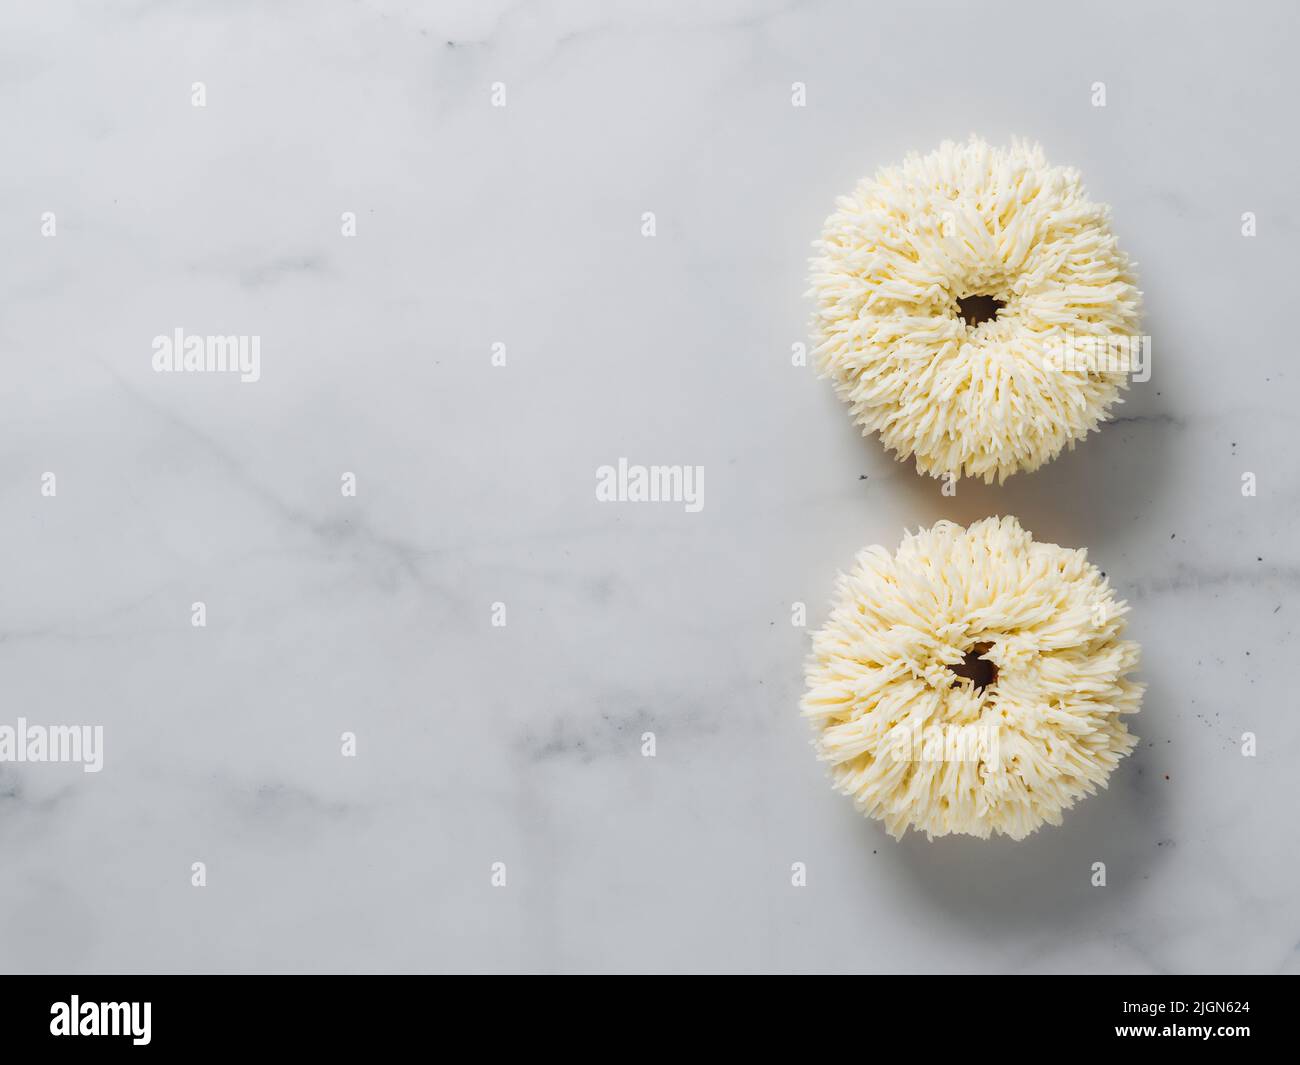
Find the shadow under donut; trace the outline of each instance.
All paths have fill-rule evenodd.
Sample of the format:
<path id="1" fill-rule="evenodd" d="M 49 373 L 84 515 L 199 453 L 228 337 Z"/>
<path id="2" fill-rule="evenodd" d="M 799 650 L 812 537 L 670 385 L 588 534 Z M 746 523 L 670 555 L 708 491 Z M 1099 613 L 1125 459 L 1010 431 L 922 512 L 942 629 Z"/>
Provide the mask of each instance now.
<path id="1" fill-rule="evenodd" d="M 1140 891 L 1169 852 L 1160 826 L 1165 822 L 1163 792 L 1143 763 L 1144 743 L 1115 770 L 1106 789 L 1083 799 L 1065 813 L 1061 827 L 1045 826 L 1019 842 L 1001 836 L 987 841 L 961 835 L 929 839 L 912 832 L 896 844 L 901 861 L 893 864 L 912 894 L 925 897 L 932 905 L 962 919 L 968 928 L 984 928 L 988 936 L 1000 939 L 1017 930 L 1033 933 L 1051 927 L 1065 932 L 1084 916 L 1121 905 L 1130 894 Z M 1097 887 L 1095 862 L 1105 864 L 1105 885 Z M 880 824 L 871 821 L 869 831 L 884 834 Z M 893 842 L 886 839 L 872 845 L 879 850 Z"/>
<path id="2" fill-rule="evenodd" d="M 1125 402 L 1112 408 L 1113 418 L 1083 440 L 1031 473 L 1019 472 L 1000 485 L 965 477 L 955 482 L 955 494 L 943 495 L 944 481 L 917 473 L 911 459 L 907 460 L 911 476 L 899 476 L 893 481 L 909 493 L 917 517 L 912 525 L 928 525 L 944 518 L 965 525 L 990 516 L 1015 515 L 1037 540 L 1074 548 L 1089 548 L 1089 558 L 1104 571 L 1109 556 L 1115 560 L 1131 539 L 1144 535 L 1143 518 L 1159 506 L 1159 499 L 1172 485 L 1171 454 L 1184 425 L 1171 412 L 1167 396 L 1157 393 L 1150 381 L 1131 385 L 1124 394 Z"/>

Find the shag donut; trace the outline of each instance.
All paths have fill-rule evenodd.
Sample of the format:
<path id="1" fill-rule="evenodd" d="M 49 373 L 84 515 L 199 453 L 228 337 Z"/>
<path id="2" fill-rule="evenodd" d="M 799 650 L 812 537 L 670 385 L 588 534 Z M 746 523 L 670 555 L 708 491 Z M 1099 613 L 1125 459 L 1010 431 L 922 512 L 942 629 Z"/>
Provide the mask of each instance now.
<path id="1" fill-rule="evenodd" d="M 1060 825 L 1063 811 L 1101 785 L 1137 741 L 1123 720 L 1139 710 L 1143 686 L 1125 676 L 1139 664 L 1140 646 L 1122 639 L 1128 605 L 1115 599 L 1104 576 L 1086 560 L 1086 552 L 1034 541 L 1013 516 L 984 519 L 966 528 L 945 521 L 905 536 L 895 555 L 878 546 L 862 549 L 849 573 L 840 576 L 832 616 L 813 639 L 802 712 L 814 727 L 816 751 L 829 765 L 834 786 L 899 839 L 910 827 L 931 837 L 953 834 L 1023 838 L 1044 824 Z"/>
<path id="2" fill-rule="evenodd" d="M 832 382 L 865 436 L 875 431 L 901 461 L 913 455 L 922 473 L 1003 480 L 1016 470 L 1034 470 L 1097 428 L 1127 383 L 1122 373 L 1055 366 L 1051 354 L 1067 345 L 1128 344 L 1139 328 L 1140 296 L 1133 267 L 1110 231 L 1108 207 L 1088 201 L 1076 170 L 1048 165 L 1039 146 L 1017 142 L 999 149 L 974 138 L 962 146 L 947 141 L 927 156 L 914 156 L 861 182 L 828 219 L 811 263 L 816 365 Z"/>

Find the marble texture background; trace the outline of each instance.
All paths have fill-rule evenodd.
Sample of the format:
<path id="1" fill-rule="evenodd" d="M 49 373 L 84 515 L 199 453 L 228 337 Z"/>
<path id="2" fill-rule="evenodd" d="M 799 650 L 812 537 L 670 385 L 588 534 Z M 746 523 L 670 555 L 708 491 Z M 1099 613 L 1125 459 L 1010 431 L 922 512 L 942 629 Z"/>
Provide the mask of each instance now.
<path id="1" fill-rule="evenodd" d="M 7 971 L 822 971 L 1061 972 L 1300 971 L 1300 831 L 1296 826 L 1297 404 L 1294 6 L 1100 2 L 1087 11 L 1036 4 L 320 2 L 151 4 L 11 4 L 0 17 L 0 322 L 5 426 L 0 436 L 0 654 L 7 722 L 103 724 L 105 768 L 0 765 L 0 969 Z M 1051 159 L 1079 166 L 1141 269 L 1155 369 L 1103 433 L 1036 473 L 995 488 L 963 481 L 955 499 L 857 434 L 827 383 L 790 364 L 791 345 L 806 339 L 805 259 L 834 198 L 876 166 L 969 132 L 1041 139 Z M 895 546 L 904 527 L 1014 512 L 1038 538 L 1086 547 L 1131 604 L 1150 692 L 1133 728 L 1144 741 L 1104 792 L 1024 843 L 889 838 L 830 791 L 797 711 L 808 632 L 789 623 L 793 601 L 821 623 L 836 572 L 868 541 Z M 151 372 L 151 341 L 175 329 L 261 336 L 261 381 Z M 618 460 L 706 466 L 705 510 L 596 503 L 595 468 Z M 357 733 L 358 757 L 340 757 L 341 732 Z M 340 496 L 341 472 L 357 473 L 357 498 Z M 1090 886 L 1092 862 L 1107 862 L 1108 887 Z M 1242 212 L 1258 214 L 1258 237 L 1240 235 Z M 807 107 L 790 106 L 793 81 L 807 83 Z M 343 211 L 357 213 L 357 237 L 340 236 Z M 794 861 L 807 863 L 808 887 L 790 886 Z M 1258 734 L 1258 757 L 1240 755 L 1244 731 Z M 642 212 L 656 212 L 657 237 L 640 236 Z M 207 887 L 191 887 L 192 862 L 207 863 Z"/>

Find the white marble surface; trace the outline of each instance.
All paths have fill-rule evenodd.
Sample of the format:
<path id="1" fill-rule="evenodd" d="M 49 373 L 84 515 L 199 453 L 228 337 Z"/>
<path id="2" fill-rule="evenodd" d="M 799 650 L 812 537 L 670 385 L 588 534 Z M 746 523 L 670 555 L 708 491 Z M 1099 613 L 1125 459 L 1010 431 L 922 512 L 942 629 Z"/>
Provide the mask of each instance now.
<path id="1" fill-rule="evenodd" d="M 103 724 L 105 769 L 0 765 L 0 968 L 9 971 L 811 970 L 991 972 L 1300 971 L 1297 664 L 1296 243 L 1294 5 L 1091 4 L 1086 17 L 1047 5 L 345 3 L 7 5 L 0 19 L 0 333 L 5 421 L 0 469 L 0 653 L 7 722 Z M 826 383 L 790 365 L 791 345 L 806 338 L 805 258 L 834 197 L 875 166 L 966 133 L 1040 138 L 1053 160 L 1079 165 L 1141 269 L 1155 369 L 1104 433 L 1037 473 L 995 488 L 963 482 L 955 500 L 857 434 Z M 820 623 L 836 572 L 863 542 L 897 543 L 903 527 L 1009 511 L 1042 539 L 1086 546 L 1131 603 L 1150 693 L 1134 728 L 1145 742 L 1104 793 L 1025 843 L 890 838 L 827 787 L 797 711 L 808 634 L 789 623 L 792 601 Z M 174 329 L 261 336 L 261 381 L 152 372 L 151 340 Z M 706 507 L 597 504 L 594 470 L 619 459 L 706 467 Z M 1239 235 L 1243 211 L 1257 212 L 1258 237 Z M 791 82 L 807 83 L 807 108 L 790 106 Z M 793 861 L 807 862 L 808 887 L 790 886 Z M 1092 862 L 1107 863 L 1108 887 L 1090 886 Z M 341 497 L 342 472 L 357 473 L 357 498 Z M 1244 731 L 1258 734 L 1258 757 L 1239 754 Z M 359 755 L 341 758 L 339 734 L 351 730 Z M 1107 82 L 1107 107 L 1091 106 L 1092 82 Z M 192 862 L 206 862 L 208 886 L 191 887 Z M 507 887 L 490 886 L 494 861 L 507 862 Z"/>

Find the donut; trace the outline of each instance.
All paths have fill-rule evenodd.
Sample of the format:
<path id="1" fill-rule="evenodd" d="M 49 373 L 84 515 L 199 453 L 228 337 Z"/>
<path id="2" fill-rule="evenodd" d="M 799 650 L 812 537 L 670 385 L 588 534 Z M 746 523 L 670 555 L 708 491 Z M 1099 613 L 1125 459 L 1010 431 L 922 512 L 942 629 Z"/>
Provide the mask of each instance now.
<path id="1" fill-rule="evenodd" d="M 875 432 L 900 461 L 914 456 L 918 471 L 937 477 L 968 477 L 1001 482 L 1018 470 L 1032 471 L 1099 427 L 1128 381 L 1115 367 L 1061 366 L 1063 345 L 1125 345 L 1138 333 L 1141 296 L 1133 267 L 1110 231 L 1108 207 L 1089 201 L 1076 170 L 1048 165 L 1039 145 L 1018 142 L 1000 149 L 973 137 L 964 146 L 945 141 L 936 151 L 881 170 L 837 202 L 811 259 L 810 295 L 815 298 L 813 362 L 845 401 L 864 436 Z"/>
<path id="2" fill-rule="evenodd" d="M 895 555 L 878 545 L 862 549 L 849 572 L 839 577 L 831 616 L 813 638 L 801 711 L 813 727 L 816 753 L 828 765 L 834 787 L 899 839 L 911 828 L 932 838 L 951 834 L 1022 839 L 1044 824 L 1056 825 L 1079 798 L 1105 786 L 1114 767 L 1137 744 L 1124 719 L 1139 710 L 1143 686 L 1126 676 L 1139 665 L 1140 647 L 1122 638 L 1128 606 L 1115 598 L 1104 575 L 1087 561 L 1086 552 L 1035 541 L 1014 516 L 986 518 L 966 528 L 947 521 L 905 535 Z"/>

